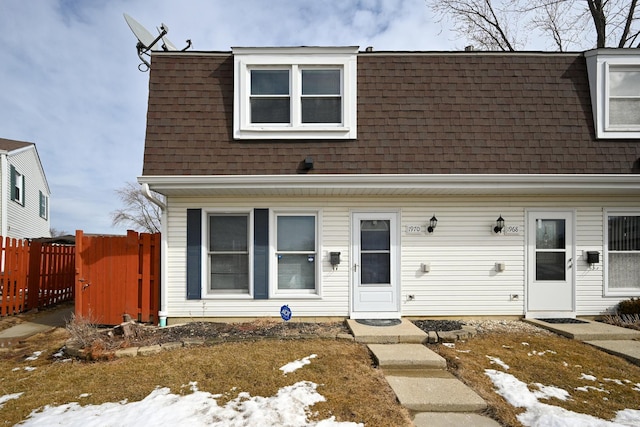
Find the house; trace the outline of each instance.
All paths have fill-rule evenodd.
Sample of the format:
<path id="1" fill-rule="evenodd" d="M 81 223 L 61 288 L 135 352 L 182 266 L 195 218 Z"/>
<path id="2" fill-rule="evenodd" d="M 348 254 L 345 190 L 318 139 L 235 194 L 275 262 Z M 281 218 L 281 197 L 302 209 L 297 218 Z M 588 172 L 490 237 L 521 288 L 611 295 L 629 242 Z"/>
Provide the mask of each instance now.
<path id="1" fill-rule="evenodd" d="M 0 236 L 20 239 L 50 237 L 49 201 L 50 197 L 50 191 L 44 171 L 35 144 L 31 143 L 0 138 L 0 179 L 3 183 L 0 187 Z"/>
<path id="2" fill-rule="evenodd" d="M 240 318 L 278 315 L 285 305 L 295 318 L 384 318 L 442 316 L 523 316 L 536 318 L 594 316 L 611 311 L 620 300 L 640 295 L 640 54 L 634 49 L 601 49 L 579 53 L 431 52 L 379 52 L 348 47 L 233 48 L 231 52 L 153 52 L 143 173 L 139 180 L 143 187 L 166 195 L 164 207 L 161 307 L 169 323 L 198 318 Z"/>

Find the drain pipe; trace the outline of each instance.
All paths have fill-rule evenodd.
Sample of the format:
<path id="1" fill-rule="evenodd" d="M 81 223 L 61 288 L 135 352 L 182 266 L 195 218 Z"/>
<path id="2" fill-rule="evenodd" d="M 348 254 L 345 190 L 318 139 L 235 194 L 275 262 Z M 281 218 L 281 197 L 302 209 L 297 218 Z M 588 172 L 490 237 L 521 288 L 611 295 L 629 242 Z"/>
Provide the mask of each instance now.
<path id="1" fill-rule="evenodd" d="M 167 324 L 167 312 L 166 301 L 167 289 L 166 256 L 168 252 L 167 249 L 167 231 L 166 216 L 167 204 L 152 194 L 148 183 L 141 183 L 143 194 L 147 199 L 160 208 L 161 212 L 161 262 L 161 275 L 160 280 L 161 284 L 160 289 L 160 309 L 158 313 L 159 326 L 164 328 Z"/>

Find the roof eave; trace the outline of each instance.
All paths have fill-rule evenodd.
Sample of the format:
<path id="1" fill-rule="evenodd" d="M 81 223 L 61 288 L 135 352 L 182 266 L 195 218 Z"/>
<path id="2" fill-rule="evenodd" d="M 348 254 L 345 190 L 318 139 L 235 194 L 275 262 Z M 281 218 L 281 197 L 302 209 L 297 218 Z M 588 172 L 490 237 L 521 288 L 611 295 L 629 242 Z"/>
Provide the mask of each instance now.
<path id="1" fill-rule="evenodd" d="M 137 178 L 140 183 L 149 185 L 150 189 L 168 196 L 261 195 L 330 195 L 334 196 L 373 195 L 386 195 L 390 196 L 407 195 L 640 195 L 640 175 L 605 175 L 599 174 L 587 175 L 493 174 L 378 174 L 373 175 L 334 174 L 330 175 L 279 175 L 169 176 L 144 176 Z"/>

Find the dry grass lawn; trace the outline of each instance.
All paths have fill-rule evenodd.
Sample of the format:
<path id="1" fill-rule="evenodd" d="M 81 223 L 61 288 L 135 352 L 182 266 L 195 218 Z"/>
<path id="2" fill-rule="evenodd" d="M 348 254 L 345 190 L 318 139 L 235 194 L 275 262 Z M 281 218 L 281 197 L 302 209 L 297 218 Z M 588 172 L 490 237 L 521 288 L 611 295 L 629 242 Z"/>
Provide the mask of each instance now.
<path id="1" fill-rule="evenodd" d="M 47 405 L 59 405 L 70 402 L 85 404 L 141 400 L 158 386 L 169 387 L 174 394 L 191 393 L 188 382 L 195 381 L 199 390 L 225 395 L 217 401 L 222 405 L 242 392 L 247 392 L 254 396 L 274 396 L 280 388 L 305 380 L 319 384 L 318 391 L 327 400 L 312 406 L 311 411 L 318 411 L 317 420 L 334 415 L 338 421 L 364 422 L 367 426 L 410 426 L 409 414 L 398 402 L 379 369 L 374 368 L 366 347 L 352 342 L 336 340 L 265 340 L 218 344 L 211 346 L 175 349 L 156 355 L 93 363 L 74 361 L 68 362 L 54 361 L 50 358 L 64 342 L 67 332 L 59 329 L 54 335 L 35 337 L 19 348 L 0 353 L 0 396 L 21 392 L 25 393 L 18 399 L 8 401 L 0 411 L 0 425 L 13 425 L 27 418 L 31 412 Z M 317 354 L 311 364 L 285 376 L 279 368 L 287 363 L 310 355 Z M 24 360 L 35 351 L 43 351 L 42 355 L 35 361 Z M 24 367 L 35 367 L 31 372 Z M 82 393 L 90 396 L 81 398 Z"/>
<path id="2" fill-rule="evenodd" d="M 542 402 L 607 420 L 613 419 L 618 411 L 624 409 L 640 409 L 640 367 L 577 341 L 550 334 L 502 333 L 480 334 L 467 342 L 457 343 L 453 349 L 440 345 L 430 347 L 447 359 L 449 368 L 488 402 L 492 416 L 506 426 L 521 426 L 516 417 L 522 410 L 511 406 L 495 392 L 495 388 L 484 370 L 491 369 L 507 372 L 527 384 L 532 391 L 537 390 L 535 383 L 562 388 L 571 394 L 571 399 L 564 401 L 553 398 Z M 509 369 L 505 370 L 490 360 L 487 356 L 498 358 L 508 365 Z M 596 377 L 595 381 L 584 379 L 583 374 Z M 584 391 L 576 389 L 584 386 L 595 387 Z"/>

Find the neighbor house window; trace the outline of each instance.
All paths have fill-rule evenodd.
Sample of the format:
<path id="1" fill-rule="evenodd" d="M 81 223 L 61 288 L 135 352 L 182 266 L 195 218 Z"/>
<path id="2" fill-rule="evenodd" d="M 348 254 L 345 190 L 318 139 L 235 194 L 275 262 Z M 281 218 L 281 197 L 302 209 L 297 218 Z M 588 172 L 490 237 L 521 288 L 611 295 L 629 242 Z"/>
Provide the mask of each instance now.
<path id="1" fill-rule="evenodd" d="M 591 96 L 591 104 L 597 138 L 608 139 L 615 139 L 640 138 L 640 57 L 635 49 L 596 49 L 585 53 Z"/>
<path id="2" fill-rule="evenodd" d="M 48 219 L 48 198 L 41 190 L 39 193 L 39 209 L 40 217 L 44 219 Z"/>
<path id="3" fill-rule="evenodd" d="M 210 278 L 208 292 L 213 293 L 249 293 L 249 214 L 224 214 L 212 214 L 208 215 L 209 225 L 209 232 L 208 253 Z"/>
<path id="4" fill-rule="evenodd" d="M 275 253 L 277 261 L 276 266 L 276 274 L 277 292 L 284 293 L 317 293 L 317 270 L 319 262 L 317 244 L 317 216 L 313 214 L 276 214 L 276 249 Z"/>
<path id="5" fill-rule="evenodd" d="M 24 190 L 25 188 L 25 181 L 24 176 L 17 171 L 14 166 L 10 166 L 10 176 L 11 196 L 11 200 L 16 202 L 23 206 L 24 206 L 25 202 Z"/>
<path id="6" fill-rule="evenodd" d="M 241 139 L 352 139 L 356 137 L 356 48 L 234 48 L 235 77 L 234 84 L 234 138 Z"/>
<path id="7" fill-rule="evenodd" d="M 625 296 L 640 295 L 640 213 L 612 212 L 607 214 L 606 266 L 607 294 Z"/>

